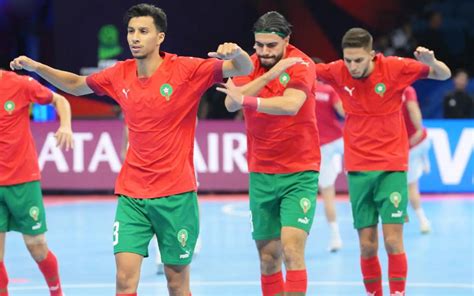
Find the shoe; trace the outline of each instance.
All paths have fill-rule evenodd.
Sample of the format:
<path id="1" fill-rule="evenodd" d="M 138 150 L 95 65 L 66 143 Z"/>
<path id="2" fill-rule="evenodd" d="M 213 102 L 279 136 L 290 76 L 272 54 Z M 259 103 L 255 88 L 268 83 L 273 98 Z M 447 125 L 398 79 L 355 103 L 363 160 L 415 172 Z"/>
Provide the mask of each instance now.
<path id="1" fill-rule="evenodd" d="M 342 248 L 342 239 L 341 241 L 340 237 L 332 237 L 329 244 L 328 249 L 329 252 L 336 252 Z"/>
<path id="2" fill-rule="evenodd" d="M 194 251 L 194 255 L 195 255 L 199 254 L 202 248 L 202 242 L 200 237 L 198 237 L 196 243 Z"/>
<path id="3" fill-rule="evenodd" d="M 424 220 L 420 221 L 420 232 L 423 234 L 427 234 L 431 232 L 431 224 L 429 220 Z"/>

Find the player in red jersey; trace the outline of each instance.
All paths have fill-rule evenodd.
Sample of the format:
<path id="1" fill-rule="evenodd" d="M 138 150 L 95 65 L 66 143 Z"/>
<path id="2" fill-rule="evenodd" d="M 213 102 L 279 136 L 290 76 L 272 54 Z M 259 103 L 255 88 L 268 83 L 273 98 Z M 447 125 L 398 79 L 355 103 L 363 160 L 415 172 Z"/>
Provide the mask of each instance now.
<path id="1" fill-rule="evenodd" d="M 425 234 L 431 232 L 431 223 L 427 218 L 421 205 L 421 200 L 418 182 L 419 178 L 423 175 L 423 172 L 429 172 L 430 167 L 429 163 L 428 154 L 430 147 L 430 142 L 427 136 L 427 131 L 422 124 L 422 115 L 418 103 L 416 91 L 412 86 L 408 86 L 403 93 L 402 99 L 404 104 L 402 109 L 406 126 L 409 142 L 409 159 L 407 175 L 409 199 L 419 221 L 421 233 Z"/>
<path id="2" fill-rule="evenodd" d="M 312 225 L 315 211 L 320 159 L 318 131 L 316 123 L 314 94 L 315 74 L 314 63 L 308 56 L 289 43 L 291 26 L 283 16 L 276 12 L 268 12 L 259 18 L 254 26 L 255 46 L 256 53 L 251 56 L 255 69 L 249 76 L 235 78 L 238 89 L 230 80 L 225 87 L 217 88 L 226 94 L 226 108 L 232 112 L 243 109 L 248 141 L 248 159 L 250 175 L 250 186 L 249 191 L 252 220 L 252 236 L 256 243 L 260 258 L 262 295 L 305 295 L 307 288 L 307 275 L 304 257 L 306 240 Z M 284 282 L 281 269 L 283 260 L 286 268 L 286 282 Z"/>
<path id="3" fill-rule="evenodd" d="M 329 252 L 337 252 L 342 246 L 342 241 L 337 220 L 335 201 L 336 193 L 335 186 L 336 178 L 342 170 L 341 159 L 343 153 L 342 124 L 339 119 L 344 117 L 344 112 L 340 98 L 331 86 L 318 81 L 315 86 L 316 113 L 321 149 L 321 164 L 319 182 L 319 190 L 324 202 L 325 215 L 330 227 L 330 240 L 328 248 Z"/>
<path id="4" fill-rule="evenodd" d="M 377 224 L 381 217 L 385 248 L 388 254 L 389 270 L 389 283 L 391 295 L 405 295 L 407 264 L 403 242 L 403 224 L 406 218 L 406 210 L 408 199 L 406 171 L 408 167 L 408 139 L 401 110 L 402 104 L 402 94 L 405 88 L 417 80 L 425 78 L 440 80 L 449 79 L 451 72 L 447 66 L 436 59 L 433 51 L 419 46 L 414 53 L 417 60 L 395 57 L 386 57 L 373 51 L 372 47 L 373 39 L 369 32 L 360 28 L 353 28 L 346 32 L 342 40 L 343 59 L 327 64 L 316 64 L 318 78 L 333 87 L 341 97 L 346 115 L 344 131 L 344 151 L 345 167 L 348 172 L 349 191 L 355 227 L 358 231 L 361 251 L 361 267 L 367 294 L 377 296 L 382 295 L 382 274 L 377 254 L 378 248 L 378 237 Z"/>
<path id="5" fill-rule="evenodd" d="M 73 146 L 70 105 L 64 97 L 52 92 L 30 77 L 18 75 L 14 73 L 0 70 L 0 212 L 0 296 L 8 296 L 8 277 L 4 262 L 5 237 L 7 231 L 16 231 L 22 233 L 25 244 L 32 257 L 36 262 L 46 281 L 52 296 L 59 296 L 63 295 L 60 281 L 58 264 L 56 257 L 48 247 L 45 234 L 47 230 L 46 219 L 40 183 L 40 172 L 34 142 L 30 129 L 29 112 L 31 103 L 51 104 L 55 107 L 60 119 L 60 126 L 55 135 L 59 147 L 67 150 Z"/>
<path id="6" fill-rule="evenodd" d="M 128 33 L 127 40 L 134 59 L 119 62 L 112 67 L 86 77 L 55 69 L 21 56 L 10 63 L 12 68 L 33 71 L 63 90 L 78 96 L 94 92 L 100 95 L 108 95 L 118 102 L 123 111 L 125 122 L 129 130 L 129 148 L 115 187 L 115 193 L 119 196 L 113 233 L 115 258 L 117 267 L 116 287 L 117 295 L 136 295 L 142 259 L 148 255 L 148 245 L 152 237 L 156 234 L 165 268 L 169 294 L 182 296 L 190 294 L 189 279 L 189 268 L 199 230 L 198 206 L 193 161 L 193 149 L 196 118 L 199 100 L 207 88 L 227 77 L 248 74 L 252 69 L 250 58 L 240 47 L 232 43 L 221 44 L 216 51 L 208 54 L 214 58 L 206 59 L 183 57 L 160 51 L 160 46 L 164 40 L 167 27 L 167 17 L 161 8 L 148 4 L 138 4 L 130 8 L 125 15 Z"/>

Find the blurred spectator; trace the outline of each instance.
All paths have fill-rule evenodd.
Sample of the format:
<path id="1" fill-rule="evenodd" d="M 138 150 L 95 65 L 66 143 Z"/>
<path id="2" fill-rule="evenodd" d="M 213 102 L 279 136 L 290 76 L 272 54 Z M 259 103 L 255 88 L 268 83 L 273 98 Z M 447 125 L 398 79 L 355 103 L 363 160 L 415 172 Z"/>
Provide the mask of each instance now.
<path id="1" fill-rule="evenodd" d="M 444 98 L 444 118 L 473 118 L 474 113 L 473 110 L 474 104 L 474 100 L 473 96 L 468 94 L 466 89 L 469 81 L 469 77 L 467 72 L 463 68 L 456 71 L 453 79 L 454 85 L 454 90 L 448 93 Z"/>
<path id="2" fill-rule="evenodd" d="M 391 36 L 391 44 L 395 51 L 394 55 L 405 57 L 409 57 L 413 56 L 413 52 L 417 45 L 417 42 L 414 37 L 412 27 L 410 21 L 404 21 L 401 27 L 395 30 Z"/>
<path id="3" fill-rule="evenodd" d="M 39 58 L 40 43 L 40 39 L 45 30 L 48 13 L 51 7 L 51 0 L 0 0 L 0 38 L 3 42 L 0 42 L 0 65 L 6 67 L 12 58 L 21 54 L 25 54 L 34 58 Z"/>
<path id="4" fill-rule="evenodd" d="M 374 50 L 377 52 L 383 53 L 384 56 L 391 56 L 395 54 L 395 50 L 392 46 L 390 40 L 390 38 L 386 35 L 380 35 L 382 36 L 378 36 L 375 40 L 374 46 Z"/>
<path id="5" fill-rule="evenodd" d="M 199 109 L 198 118 L 203 119 L 235 119 L 239 112 L 228 112 L 225 106 L 225 94 L 219 92 L 215 90 L 215 86 L 207 90 L 202 97 Z"/>
<path id="6" fill-rule="evenodd" d="M 440 60 L 449 61 L 449 57 L 448 48 L 446 43 L 443 37 L 442 24 L 443 26 L 443 17 L 441 13 L 437 11 L 432 11 L 428 13 L 428 27 L 424 30 L 420 32 L 417 37 L 418 45 L 426 47 L 432 50 L 436 53 L 436 57 Z"/>

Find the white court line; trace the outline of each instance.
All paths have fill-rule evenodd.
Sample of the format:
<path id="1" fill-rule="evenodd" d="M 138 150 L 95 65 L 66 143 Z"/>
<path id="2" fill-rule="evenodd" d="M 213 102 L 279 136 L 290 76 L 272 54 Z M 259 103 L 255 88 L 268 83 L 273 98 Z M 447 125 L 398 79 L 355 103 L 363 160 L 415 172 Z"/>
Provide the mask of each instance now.
<path id="1" fill-rule="evenodd" d="M 243 287 L 260 286 L 260 281 L 191 281 L 191 286 L 200 287 L 220 287 L 224 286 L 227 287 L 234 286 Z M 469 289 L 474 290 L 474 284 L 454 283 L 424 283 L 407 283 L 407 287 L 426 288 L 438 288 L 461 289 Z M 358 287 L 362 287 L 362 281 L 309 281 L 307 286 L 323 286 L 330 287 L 335 286 Z M 70 289 L 75 288 L 79 289 L 94 288 L 114 288 L 116 283 L 96 283 L 94 284 L 64 284 L 61 286 L 65 289 Z M 47 287 L 45 285 L 39 286 L 31 286 L 23 287 L 12 285 L 8 289 L 14 291 L 39 290 L 43 290 Z M 166 283 L 144 282 L 139 283 L 139 287 L 167 287 Z M 383 285 L 388 286 L 388 282 L 384 282 Z"/>
<path id="2" fill-rule="evenodd" d="M 250 217 L 250 210 L 249 210 L 247 205 L 245 204 L 246 207 L 244 211 L 242 204 L 232 203 L 224 205 L 221 209 L 223 211 L 222 212 L 230 216 L 246 217 Z"/>

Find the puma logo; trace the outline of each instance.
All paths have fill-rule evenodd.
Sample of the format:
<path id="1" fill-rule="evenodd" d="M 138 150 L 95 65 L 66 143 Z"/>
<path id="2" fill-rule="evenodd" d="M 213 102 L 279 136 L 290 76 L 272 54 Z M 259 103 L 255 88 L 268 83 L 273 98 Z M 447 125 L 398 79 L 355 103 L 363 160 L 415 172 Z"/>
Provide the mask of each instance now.
<path id="1" fill-rule="evenodd" d="M 350 94 L 351 98 L 353 94 L 352 93 L 355 89 L 355 87 L 351 88 L 350 88 L 346 86 L 344 88 L 345 92 L 346 91 Z"/>
<path id="2" fill-rule="evenodd" d="M 128 99 L 128 94 L 130 90 L 128 89 L 124 89 L 126 88 L 122 89 L 122 93 L 124 94 L 126 99 Z"/>

